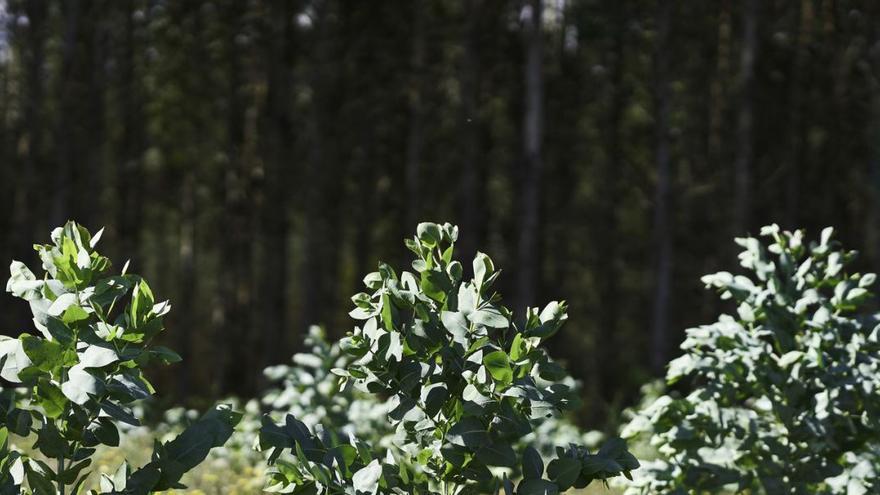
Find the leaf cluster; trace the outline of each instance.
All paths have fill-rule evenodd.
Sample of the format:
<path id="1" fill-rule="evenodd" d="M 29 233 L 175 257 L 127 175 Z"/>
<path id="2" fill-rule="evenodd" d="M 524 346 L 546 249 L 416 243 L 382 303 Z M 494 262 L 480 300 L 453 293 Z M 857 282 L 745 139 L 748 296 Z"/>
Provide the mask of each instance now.
<path id="1" fill-rule="evenodd" d="M 868 311 L 875 274 L 847 273 L 856 253 L 842 249 L 832 237 L 832 228 L 823 229 L 819 240 L 806 243 L 803 231 L 786 232 L 773 225 L 761 230 L 763 241 L 753 237 L 736 239 L 743 250 L 738 258 L 747 276 L 721 272 L 705 276 L 702 282 L 736 305 L 736 315 L 722 315 L 715 323 L 687 330 L 687 337 L 681 347 L 685 354 L 668 364 L 667 383 L 678 383 L 690 392 L 686 395 L 664 394 L 640 410 L 622 432 L 626 438 L 647 437 L 661 457 L 642 468 L 630 493 L 684 493 L 689 490 L 717 491 L 723 489 L 756 493 L 873 493 L 879 490 L 880 459 L 877 448 L 880 443 L 880 315 Z"/>
<path id="2" fill-rule="evenodd" d="M 154 337 L 164 330 L 163 318 L 170 310 L 169 301 L 157 301 L 145 279 L 127 272 L 127 262 L 119 274 L 109 274 L 111 261 L 94 250 L 102 234 L 93 235 L 73 221 L 52 231 L 50 244 L 36 246 L 45 273 L 38 278 L 25 264 L 14 261 L 6 290 L 29 303 L 38 334 L 22 333 L 17 339 L 0 335 L 0 377 L 27 391 L 25 401 L 5 392 L 0 409 L 0 477 L 0 493 L 81 493 L 97 446 L 119 446 L 119 424 L 137 426 L 141 423 L 132 410 L 132 404 L 156 392 L 141 370 L 149 364 L 168 364 L 181 360 L 172 350 L 151 344 Z M 136 470 L 124 463 L 113 476 L 105 476 L 101 483 L 101 493 L 143 494 L 183 486 L 178 482 L 184 473 L 202 461 L 212 447 L 222 445 L 231 434 L 240 415 L 221 405 L 211 411 L 176 438 L 166 443 L 155 442 L 152 461 Z M 32 449 L 41 455 L 29 457 L 9 448 L 10 435 L 36 438 Z"/>
<path id="3" fill-rule="evenodd" d="M 453 258 L 458 229 L 448 224 L 422 223 L 406 245 L 415 255 L 411 271 L 396 272 L 385 263 L 363 280 L 368 291 L 354 295 L 351 316 L 361 322 L 339 345 L 354 358 L 346 367 L 332 370 L 344 383 L 391 401 L 388 419 L 396 430 L 396 444 L 379 459 L 369 445 L 340 431 L 319 427 L 311 429 L 291 415 L 280 425 L 266 419 L 261 436 L 261 447 L 272 450 L 271 460 L 277 463 L 269 488 L 283 493 L 482 493 L 504 489 L 509 494 L 557 493 L 572 487 L 584 487 L 592 481 L 629 473 L 639 465 L 620 439 L 612 439 L 595 453 L 575 444 L 559 448 L 547 467 L 535 448 L 515 448 L 519 440 L 533 430 L 533 425 L 571 406 L 570 387 L 557 381 L 566 375 L 540 345 L 558 331 L 567 318 L 565 303 L 553 302 L 542 309 L 528 308 L 516 319 L 492 287 L 500 273 L 486 254 L 478 253 L 472 261 L 473 276 L 466 281 L 462 264 Z M 523 478 L 515 489 L 506 473 L 521 467 Z M 284 449 L 294 454 L 291 458 L 279 458 Z"/>

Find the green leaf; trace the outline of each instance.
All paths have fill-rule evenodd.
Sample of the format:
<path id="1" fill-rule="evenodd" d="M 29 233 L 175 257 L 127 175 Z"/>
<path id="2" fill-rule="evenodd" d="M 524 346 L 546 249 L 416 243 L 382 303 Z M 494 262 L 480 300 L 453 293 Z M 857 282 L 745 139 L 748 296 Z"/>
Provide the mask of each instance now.
<path id="1" fill-rule="evenodd" d="M 486 327 L 503 329 L 509 327 L 509 322 L 507 318 L 501 314 L 497 308 L 490 307 L 489 307 L 475 311 L 469 315 L 470 320 L 475 324 L 486 326 Z"/>
<path id="2" fill-rule="evenodd" d="M 43 408 L 45 414 L 49 419 L 54 419 L 60 416 L 63 412 L 68 402 L 60 388 L 45 378 L 41 378 L 38 383 L 37 388 L 37 397 L 39 405 Z"/>
<path id="3" fill-rule="evenodd" d="M 82 405 L 86 403 L 91 397 L 96 396 L 103 390 L 103 384 L 100 382 L 80 365 L 76 365 L 68 371 L 68 377 L 67 381 L 63 382 L 61 388 L 65 396 L 71 401 L 77 404 Z"/>
<path id="4" fill-rule="evenodd" d="M 63 366 L 72 364 L 72 355 L 57 342 L 26 334 L 20 336 L 22 347 L 25 353 L 34 365 L 41 370 L 50 373 L 56 373 Z"/>
<path id="5" fill-rule="evenodd" d="M 481 252 L 477 252 L 472 263 L 474 274 L 474 283 L 478 290 L 482 291 L 483 286 L 486 281 L 493 273 L 495 271 L 493 262 L 487 255 Z"/>
<path id="6" fill-rule="evenodd" d="M 548 467 L 547 474 L 558 486 L 559 490 L 565 490 L 571 487 L 576 481 L 581 472 L 582 466 L 580 461 L 576 459 L 567 457 L 561 457 L 551 461 Z"/>
<path id="7" fill-rule="evenodd" d="M 80 365 L 84 368 L 100 368 L 118 361 L 118 356 L 115 350 L 111 348 L 97 345 L 90 345 L 85 350 L 85 351 L 79 354 L 79 359 Z"/>
<path id="8" fill-rule="evenodd" d="M 434 270 L 430 270 L 421 272 L 420 285 L 425 294 L 436 301 L 441 302 L 446 301 L 448 292 L 452 290 L 452 284 L 447 274 L 443 272 Z"/>
<path id="9" fill-rule="evenodd" d="M 21 409 L 15 408 L 7 413 L 6 421 L 6 425 L 11 433 L 13 433 L 19 436 L 25 436 L 29 435 L 33 420 L 29 412 Z"/>
<path id="10" fill-rule="evenodd" d="M 514 338 L 511 344 L 510 353 L 510 359 L 516 362 L 520 360 L 525 354 L 525 343 L 523 340 L 521 333 L 517 333 Z"/>
<path id="11" fill-rule="evenodd" d="M 34 495 L 40 495 L 44 494 L 48 495 L 52 495 L 56 494 L 55 487 L 50 479 L 51 473 L 40 468 L 38 464 L 31 462 L 25 463 L 25 468 L 27 475 L 27 480 Z"/>
<path id="12" fill-rule="evenodd" d="M 101 444 L 115 447 L 119 445 L 120 438 L 118 430 L 113 421 L 106 417 L 101 417 L 89 424 L 84 433 L 84 444 L 88 447 L 95 446 Z"/>
<path id="13" fill-rule="evenodd" d="M 417 236 L 424 245 L 430 247 L 435 247 L 439 245 L 443 238 L 440 226 L 434 223 L 424 222 L 417 225 Z"/>
<path id="14" fill-rule="evenodd" d="M 525 479 L 539 479 L 543 476 L 544 470 L 543 460 L 539 452 L 534 447 L 528 446 L 523 450 L 522 469 L 522 474 Z"/>
<path id="15" fill-rule="evenodd" d="M 366 466 L 355 472 L 352 478 L 352 485 L 357 493 L 364 493 L 374 495 L 378 492 L 379 484 L 382 474 L 382 467 L 378 460 L 375 459 Z"/>
<path id="16" fill-rule="evenodd" d="M 183 361 L 182 360 L 181 356 L 169 348 L 162 346 L 157 346 L 150 349 L 149 353 L 151 358 L 163 364 L 171 364 Z"/>
<path id="17" fill-rule="evenodd" d="M 22 343 L 20 339 L 14 339 L 4 336 L 0 336 L 0 363 L 2 363 L 2 369 L 0 369 L 0 375 L 4 379 L 14 383 L 20 383 L 19 373 L 23 370 L 31 366 L 32 362 L 25 352 Z"/>
<path id="18" fill-rule="evenodd" d="M 553 483 L 542 479 L 523 479 L 517 487 L 517 495 L 557 495 L 559 491 L 558 487 Z"/>
<path id="19" fill-rule="evenodd" d="M 510 445 L 502 443 L 489 443 L 479 448 L 476 453 L 476 458 L 488 466 L 507 467 L 512 467 L 517 463 L 516 454 Z"/>
<path id="20" fill-rule="evenodd" d="M 513 378 L 513 374 L 507 354 L 502 351 L 495 351 L 485 355 L 483 359 L 483 363 L 488 371 L 495 380 L 500 383 L 506 385 L 511 383 Z"/>
<path id="21" fill-rule="evenodd" d="M 447 438 L 450 443 L 457 445 L 475 449 L 489 442 L 489 436 L 483 423 L 477 417 L 465 417 L 451 427 L 447 433 Z"/>
<path id="22" fill-rule="evenodd" d="M 47 457 L 52 458 L 63 457 L 67 455 L 68 446 L 60 432 L 54 423 L 50 422 L 45 422 L 37 433 L 37 440 L 33 446 Z"/>

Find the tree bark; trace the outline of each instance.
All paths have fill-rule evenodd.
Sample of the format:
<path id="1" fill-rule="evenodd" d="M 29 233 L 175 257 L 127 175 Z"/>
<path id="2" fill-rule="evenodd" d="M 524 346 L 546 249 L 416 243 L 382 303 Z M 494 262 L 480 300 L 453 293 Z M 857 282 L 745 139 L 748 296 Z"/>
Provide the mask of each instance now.
<path id="1" fill-rule="evenodd" d="M 465 14 L 466 20 L 463 47 L 464 52 L 460 75 L 461 95 L 461 115 L 459 127 L 462 131 L 461 140 L 463 151 L 462 169 L 459 193 L 461 209 L 460 214 L 460 247 L 462 256 L 466 259 L 473 256 L 482 244 L 486 232 L 485 183 L 486 167 L 481 165 L 480 156 L 480 141 L 483 125 L 478 102 L 481 82 L 479 43 L 483 6 L 483 0 L 466 0 Z"/>
<path id="2" fill-rule="evenodd" d="M 51 221 L 53 225 L 60 225 L 71 216 L 72 191 L 75 187 L 74 180 L 74 172 L 78 155 L 76 139 L 72 118 L 76 115 L 78 100 L 76 92 L 78 82 L 76 71 L 77 48 L 81 18 L 81 8 L 79 0 L 72 0 L 63 3 L 61 8 L 64 25 L 64 32 L 61 50 L 60 73 L 58 85 L 58 99 L 59 115 L 55 130 L 56 170 L 54 177 L 54 192 L 52 204 Z"/>
<path id="3" fill-rule="evenodd" d="M 788 118 L 789 122 L 787 139 L 788 157 L 785 192 L 785 220 L 787 228 L 795 228 L 800 220 L 799 215 L 801 169 L 803 165 L 803 155 L 806 127 L 803 109 L 803 100 L 805 91 L 809 86 L 809 81 L 804 80 L 803 74 L 809 55 L 808 51 L 812 35 L 812 23 L 813 19 L 812 4 L 811 0 L 801 0 L 796 7 L 795 43 L 789 80 L 789 105 Z"/>
<path id="4" fill-rule="evenodd" d="M 542 170 L 543 108 L 543 35 L 542 22 L 543 0 L 529 0 L 522 12 L 523 22 L 523 35 L 525 54 L 524 77 L 524 88 L 523 153 L 520 191 L 522 208 L 519 225 L 518 260 L 518 293 L 516 309 L 521 310 L 531 304 L 535 304 L 535 296 L 540 270 L 540 258 L 539 254 L 541 189 Z"/>
<path id="5" fill-rule="evenodd" d="M 655 116 L 656 148 L 655 152 L 656 172 L 656 181 L 654 215 L 655 273 L 655 286 L 651 338 L 650 362 L 652 370 L 657 373 L 662 371 L 667 360 L 668 324 L 673 256 L 673 228 L 670 212 L 671 164 L 669 134 L 669 122 L 670 104 L 668 72 L 669 68 L 668 56 L 671 7 L 671 0 L 658 0 L 657 25 L 657 41 L 655 47 Z"/>
<path id="6" fill-rule="evenodd" d="M 754 114 L 754 98 L 755 60 L 757 53 L 758 36 L 757 27 L 757 14 L 758 0 L 744 0 L 742 6 L 743 31 L 740 58 L 740 72 L 738 78 L 739 106 L 736 132 L 737 152 L 734 164 L 734 184 L 735 190 L 733 227 L 735 236 L 745 235 L 750 227 L 750 215 L 754 138 L 753 134 Z"/>
<path id="7" fill-rule="evenodd" d="M 218 235 L 223 241 L 223 258 L 229 274 L 224 278 L 225 324 L 221 345 L 225 346 L 223 340 L 231 338 L 244 343 L 244 348 L 235 350 L 236 364 L 227 355 L 226 382 L 227 389 L 240 395 L 248 393 L 257 377 L 244 375 L 240 370 L 255 368 L 255 356 L 261 351 L 258 347 L 259 333 L 253 332 L 252 303 L 252 262 L 253 214 L 251 202 L 253 189 L 251 185 L 252 173 L 249 161 L 244 157 L 246 104 L 242 97 L 244 68 L 237 39 L 241 31 L 240 24 L 243 13 L 243 5 L 233 1 L 225 14 L 227 75 L 226 100 L 226 152 L 227 158 L 224 199 L 225 218 L 220 222 Z"/>
<path id="8" fill-rule="evenodd" d="M 412 44 L 410 65 L 411 75 L 409 87 L 409 130 L 407 138 L 405 177 L 407 200 L 406 212 L 405 216 L 407 229 L 414 229 L 420 219 L 421 189 L 420 185 L 422 161 L 423 121 L 423 96 L 425 45 L 425 15 L 424 11 L 426 7 L 424 0 L 412 0 Z"/>
<path id="9" fill-rule="evenodd" d="M 290 182 L 288 171 L 294 153 L 291 145 L 293 134 L 289 113 L 290 89 L 293 83 L 291 76 L 295 44 L 292 20 L 294 13 L 292 2 L 277 0 L 271 4 L 272 20 L 270 24 L 268 60 L 267 91 L 265 104 L 264 133 L 267 138 L 265 164 L 265 201 L 262 207 L 262 237 L 263 252 L 261 258 L 262 284 L 260 297 L 263 307 L 261 313 L 262 367 L 281 360 L 288 328 L 287 310 L 288 234 L 289 229 L 287 192 Z"/>
<path id="10" fill-rule="evenodd" d="M 143 194 L 141 157 L 145 138 L 142 123 L 144 119 L 141 86 L 139 82 L 137 66 L 137 54 L 140 50 L 137 44 L 135 14 L 137 8 L 135 0 L 127 0 L 124 10 L 126 27 L 124 37 L 121 60 L 119 100 L 116 105 L 121 109 L 122 124 L 119 156 L 117 160 L 117 175 L 119 207 L 116 213 L 117 217 L 113 228 L 117 233 L 121 252 L 136 259 L 138 255 L 143 210 L 142 201 Z"/>

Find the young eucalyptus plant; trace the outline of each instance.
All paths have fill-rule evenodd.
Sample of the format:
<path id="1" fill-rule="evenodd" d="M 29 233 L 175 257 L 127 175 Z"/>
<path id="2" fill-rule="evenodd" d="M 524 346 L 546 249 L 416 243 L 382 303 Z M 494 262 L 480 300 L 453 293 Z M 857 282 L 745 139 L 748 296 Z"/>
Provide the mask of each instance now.
<path id="1" fill-rule="evenodd" d="M 659 454 L 658 460 L 646 462 L 628 493 L 696 493 L 724 491 L 776 494 L 822 493 L 855 495 L 880 492 L 880 321 L 880 315 L 868 311 L 875 275 L 847 272 L 856 253 L 842 249 L 832 238 L 832 228 L 823 229 L 819 241 L 806 244 L 803 231 L 785 232 L 774 225 L 761 229 L 766 242 L 753 238 L 736 239 L 743 250 L 739 257 L 747 276 L 721 272 L 703 277 L 702 282 L 736 304 L 736 315 L 722 315 L 716 323 L 687 330 L 687 337 L 681 347 L 685 354 L 668 364 L 667 381 L 690 391 L 684 395 L 664 394 L 638 412 L 622 432 L 625 438 L 647 437 Z"/>
<path id="2" fill-rule="evenodd" d="M 473 278 L 465 281 L 463 264 L 453 258 L 457 227 L 423 222 L 406 245 L 416 256 L 411 271 L 397 273 L 385 263 L 363 280 L 369 292 L 354 295 L 352 317 L 362 322 L 339 344 L 354 359 L 334 372 L 344 383 L 392 401 L 388 420 L 396 430 L 396 443 L 381 455 L 372 446 L 343 432 L 318 425 L 311 429 L 291 414 L 279 425 L 265 417 L 260 440 L 262 449 L 271 449 L 270 461 L 276 465 L 266 490 L 285 493 L 358 494 L 468 494 L 505 492 L 510 495 L 555 494 L 573 487 L 583 488 L 592 481 L 629 473 L 639 465 L 620 439 L 609 440 L 595 453 L 580 445 L 559 446 L 547 466 L 535 448 L 513 448 L 539 423 L 571 405 L 568 386 L 556 382 L 565 372 L 547 356 L 540 344 L 557 332 L 567 318 L 565 303 L 552 302 L 543 309 L 529 308 L 517 319 L 502 305 L 492 286 L 499 274 L 489 257 L 479 252 L 472 262 Z M 516 487 L 507 474 L 517 466 L 523 474 Z M 547 387 L 539 386 L 543 379 L 553 383 Z"/>
<path id="3" fill-rule="evenodd" d="M 304 349 L 293 356 L 290 364 L 272 366 L 264 369 L 264 375 L 277 386 L 264 393 L 261 402 L 274 416 L 291 414 L 310 428 L 320 425 L 344 432 L 370 444 L 374 452 L 382 451 L 398 443 L 396 428 L 388 421 L 388 414 L 396 405 L 386 397 L 359 390 L 351 386 L 343 387 L 338 375 L 333 373 L 334 368 L 345 368 L 357 358 L 342 351 L 338 342 L 328 342 L 324 329 L 318 326 L 311 326 L 304 340 Z M 585 443 L 592 446 L 601 440 L 601 434 L 597 432 L 584 433 L 565 416 L 553 416 L 535 425 L 534 431 L 517 442 L 518 447 L 534 446 L 544 457 L 552 457 L 556 446 L 571 443 Z M 568 386 L 574 395 L 579 388 L 580 383 L 567 375 L 558 381 Z M 538 386 L 546 388 L 556 383 L 538 378 Z M 519 475 L 518 470 L 514 469 L 513 476 Z"/>
<path id="4" fill-rule="evenodd" d="M 180 360 L 179 356 L 167 348 L 152 345 L 153 338 L 163 330 L 163 317 L 170 309 L 169 301 L 157 302 L 147 282 L 139 276 L 127 273 L 127 263 L 118 274 L 110 274 L 110 261 L 94 250 L 102 231 L 93 236 L 77 223 L 69 222 L 51 233 L 52 244 L 35 246 L 46 273 L 38 277 L 21 262 L 12 262 L 6 291 L 30 303 L 36 334 L 24 333 L 15 339 L 0 335 L 0 377 L 27 391 L 24 399 L 16 400 L 14 395 L 4 392 L 0 412 L 0 494 L 82 494 L 96 446 L 119 446 L 118 424 L 140 425 L 130 405 L 155 393 L 142 371 L 147 364 L 169 364 Z M 240 416 L 227 407 L 219 405 L 170 442 L 155 444 L 151 462 L 135 470 L 124 462 L 113 476 L 102 476 L 99 493 L 139 495 L 179 487 L 182 475 L 203 460 L 211 448 L 221 445 L 229 438 Z M 32 457 L 10 447 L 11 436 L 34 438 Z"/>

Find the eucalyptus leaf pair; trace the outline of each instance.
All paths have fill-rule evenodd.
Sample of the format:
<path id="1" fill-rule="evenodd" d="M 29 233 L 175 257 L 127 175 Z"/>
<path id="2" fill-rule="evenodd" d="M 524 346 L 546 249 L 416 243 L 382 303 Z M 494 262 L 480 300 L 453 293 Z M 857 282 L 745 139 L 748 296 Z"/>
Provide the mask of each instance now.
<path id="1" fill-rule="evenodd" d="M 351 357 L 344 367 L 333 370 L 344 384 L 390 400 L 389 420 L 395 428 L 395 444 L 381 451 L 343 431 L 317 426 L 311 429 L 292 415 L 279 425 L 266 418 L 260 437 L 261 448 L 271 450 L 270 461 L 275 463 L 268 490 L 285 493 L 372 494 L 458 494 L 503 492 L 522 495 L 556 493 L 629 472 L 640 465 L 619 439 L 611 439 L 596 452 L 577 445 L 559 447 L 547 466 L 535 448 L 523 448 L 519 441 L 538 424 L 570 406 L 572 400 L 570 387 L 558 381 L 566 375 L 540 345 L 558 331 L 567 318 L 565 303 L 551 303 L 542 309 L 529 308 L 518 319 L 500 303 L 500 297 L 492 288 L 499 274 L 489 257 L 479 252 L 471 263 L 472 277 L 465 280 L 463 264 L 453 258 L 458 229 L 448 224 L 422 223 L 406 245 L 415 255 L 411 270 L 398 273 L 385 263 L 363 280 L 368 291 L 354 295 L 351 316 L 361 323 L 339 344 Z M 516 488 L 507 473 L 521 472 Z"/>
<path id="2" fill-rule="evenodd" d="M 13 261 L 6 291 L 28 302 L 32 311 L 35 334 L 24 333 L 15 339 L 0 335 L 0 375 L 25 393 L 3 390 L 0 407 L 0 493 L 76 494 L 85 492 L 93 455 L 98 446 L 118 447 L 120 439 L 118 425 L 140 425 L 131 404 L 155 393 L 141 369 L 148 364 L 170 364 L 181 358 L 168 348 L 151 345 L 155 336 L 164 330 L 163 317 L 170 309 L 169 302 L 156 300 L 148 283 L 138 275 L 127 273 L 127 262 L 119 274 L 110 274 L 111 261 L 94 250 L 101 236 L 101 230 L 94 236 L 73 221 L 51 232 L 51 244 L 35 246 L 45 273 L 38 276 L 22 263 Z M 123 463 L 114 475 L 101 477 L 100 491 L 92 489 L 89 493 L 143 494 L 179 487 L 182 475 L 203 460 L 211 448 L 224 444 L 241 416 L 226 406 L 217 406 L 171 442 L 155 443 L 151 462 L 136 469 Z M 17 436 L 23 441 L 35 437 L 30 456 L 10 447 Z"/>
<path id="3" fill-rule="evenodd" d="M 736 314 L 722 315 L 716 323 L 689 329 L 682 347 L 684 354 L 669 364 L 666 381 L 684 392 L 663 395 L 639 409 L 623 431 L 624 438 L 641 439 L 656 448 L 657 460 L 647 461 L 626 493 L 680 493 L 728 491 L 775 494 L 819 493 L 857 495 L 880 492 L 880 315 L 869 310 L 877 304 L 870 290 L 877 277 L 848 272 L 856 253 L 842 249 L 827 227 L 816 241 L 807 243 L 803 231 L 786 232 L 774 225 L 761 229 L 762 238 L 736 239 L 743 250 L 739 258 L 746 275 L 721 272 L 703 277 L 704 284 L 735 304 Z"/>

